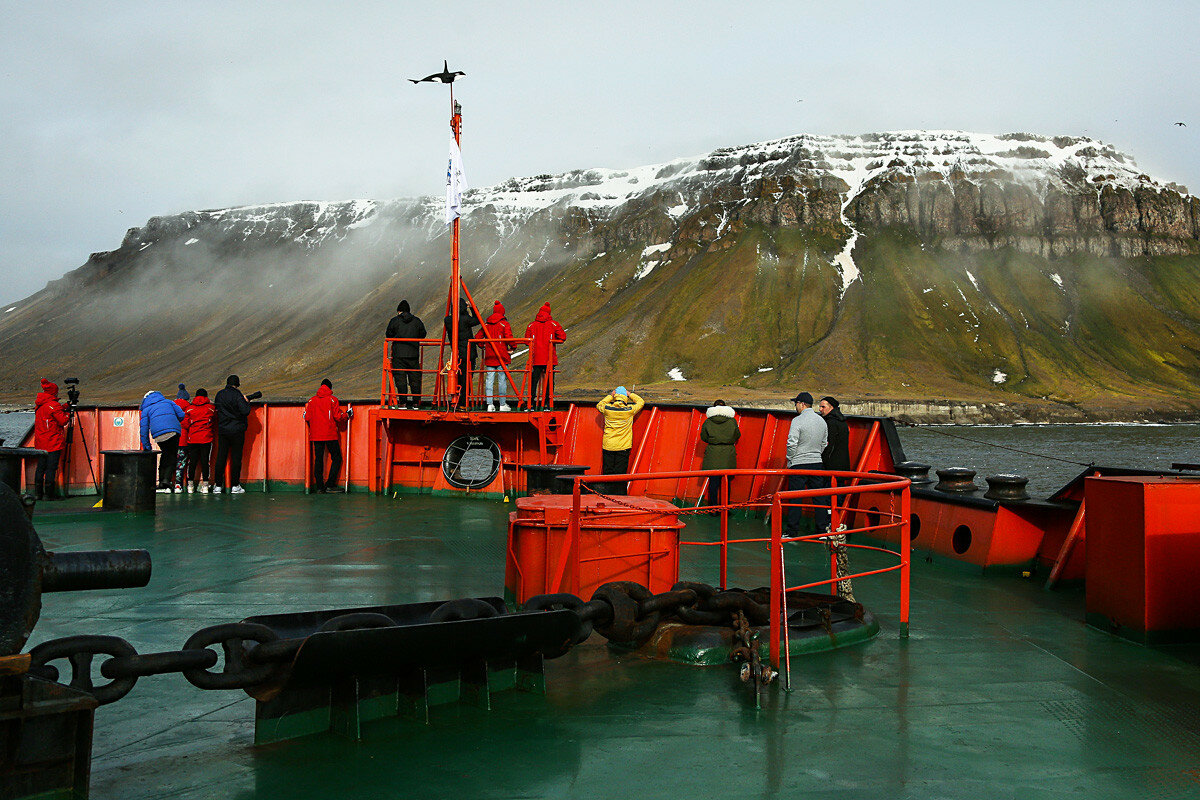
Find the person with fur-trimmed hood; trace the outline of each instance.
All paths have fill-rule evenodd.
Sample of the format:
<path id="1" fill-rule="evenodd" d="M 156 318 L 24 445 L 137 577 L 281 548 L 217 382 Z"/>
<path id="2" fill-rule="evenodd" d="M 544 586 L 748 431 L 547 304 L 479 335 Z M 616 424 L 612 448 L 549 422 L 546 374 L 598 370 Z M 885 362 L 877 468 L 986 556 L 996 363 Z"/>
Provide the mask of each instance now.
<path id="1" fill-rule="evenodd" d="M 701 428 L 700 437 L 706 446 L 701 468 L 705 470 L 728 469 L 736 469 L 736 444 L 741 434 L 734 410 L 726 404 L 724 400 L 718 399 L 706 412 L 706 419 Z M 720 489 L 722 481 L 718 478 L 710 477 L 707 486 L 707 494 L 709 505 L 718 505 L 720 501 Z"/>
<path id="2" fill-rule="evenodd" d="M 65 444 L 65 431 L 70 417 L 58 400 L 59 386 L 43 377 L 40 382 L 41 390 L 37 395 L 35 403 L 34 448 L 45 451 L 45 455 L 39 456 L 35 473 L 35 499 L 57 500 L 55 479 Z"/>

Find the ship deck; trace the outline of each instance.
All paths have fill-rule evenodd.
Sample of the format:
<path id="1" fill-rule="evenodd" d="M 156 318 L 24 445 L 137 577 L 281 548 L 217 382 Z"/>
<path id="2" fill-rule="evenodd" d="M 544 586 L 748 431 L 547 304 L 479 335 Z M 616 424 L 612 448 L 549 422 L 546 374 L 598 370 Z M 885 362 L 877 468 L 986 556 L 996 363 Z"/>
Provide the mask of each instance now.
<path id="1" fill-rule="evenodd" d="M 459 704 L 434 707 L 430 726 L 395 718 L 368 724 L 362 743 L 322 735 L 263 747 L 253 747 L 254 701 L 240 691 L 198 691 L 178 675 L 143 678 L 126 698 L 97 712 L 92 781 L 92 798 L 510 797 L 752 797 L 807 796 L 859 798 L 1184 798 L 1200 796 L 1200 671 L 1196 648 L 1147 649 L 1084 626 L 1082 590 L 1043 591 L 1039 580 L 969 574 L 964 570 L 919 562 L 912 569 L 912 638 L 899 640 L 896 573 L 856 583 L 856 593 L 883 626 L 879 636 L 866 644 L 794 660 L 792 693 L 771 686 L 760 711 L 731 666 L 691 667 L 611 651 L 598 635 L 546 666 L 547 695 L 501 693 L 490 712 Z M 88 497 L 41 506 L 34 523 L 48 550 L 147 547 L 155 562 L 152 582 L 144 589 L 48 595 L 31 644 L 64 635 L 93 632 L 122 636 L 142 652 L 178 649 L 197 628 L 265 613 L 502 594 L 507 503 L 409 495 L 387 497 L 252 492 L 242 496 L 160 496 L 156 515 L 92 512 Z M 763 553 L 746 544 L 731 551 L 731 583 L 745 587 L 768 582 Z M 683 555 L 682 577 L 715 583 L 715 548 L 692 548 Z M 717 534 L 712 520 L 688 517 L 688 539 Z M 762 535 L 762 521 L 741 520 L 746 535 Z M 797 557 L 788 579 L 806 577 Z M 855 553 L 865 567 L 883 556 Z"/>

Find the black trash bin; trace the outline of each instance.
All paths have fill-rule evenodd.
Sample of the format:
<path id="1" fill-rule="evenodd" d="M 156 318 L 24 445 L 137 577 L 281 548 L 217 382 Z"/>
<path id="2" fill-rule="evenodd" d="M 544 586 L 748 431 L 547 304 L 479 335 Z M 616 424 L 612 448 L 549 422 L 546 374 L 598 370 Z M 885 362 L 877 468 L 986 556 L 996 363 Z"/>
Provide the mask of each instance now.
<path id="1" fill-rule="evenodd" d="M 531 464 L 522 466 L 527 476 L 527 495 L 557 494 L 571 494 L 573 490 L 572 482 L 568 480 L 555 480 L 560 477 L 571 477 L 586 474 L 589 468 L 587 465 L 543 465 Z"/>
<path id="2" fill-rule="evenodd" d="M 0 482 L 8 485 L 19 494 L 24 491 L 24 461 L 28 459 L 32 460 L 44 455 L 45 451 L 33 448 L 11 447 L 0 447 Z"/>
<path id="3" fill-rule="evenodd" d="M 138 450 L 103 450 L 103 483 L 104 487 L 103 508 L 107 510 L 136 511 L 154 511 L 156 506 L 157 470 L 157 452 Z"/>

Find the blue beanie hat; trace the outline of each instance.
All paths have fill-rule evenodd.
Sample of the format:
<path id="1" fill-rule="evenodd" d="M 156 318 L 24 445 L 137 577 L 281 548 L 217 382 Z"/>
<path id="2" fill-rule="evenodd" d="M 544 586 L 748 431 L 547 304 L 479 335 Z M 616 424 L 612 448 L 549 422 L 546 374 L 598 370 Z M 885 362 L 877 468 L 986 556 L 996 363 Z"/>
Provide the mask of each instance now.
<path id="1" fill-rule="evenodd" d="M 190 400 L 190 394 L 186 391 L 185 384 L 181 383 L 178 386 L 177 399 Z"/>
<path id="2" fill-rule="evenodd" d="M 628 397 L 629 395 L 626 387 L 622 386 L 618 386 L 615 392 L 615 395 L 620 395 Z"/>

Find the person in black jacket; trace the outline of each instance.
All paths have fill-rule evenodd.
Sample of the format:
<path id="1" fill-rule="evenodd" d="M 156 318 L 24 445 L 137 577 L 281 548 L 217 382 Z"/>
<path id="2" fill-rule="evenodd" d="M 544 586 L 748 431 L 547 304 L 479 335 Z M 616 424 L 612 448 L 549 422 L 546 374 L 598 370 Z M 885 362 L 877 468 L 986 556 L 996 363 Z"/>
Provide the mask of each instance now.
<path id="1" fill-rule="evenodd" d="M 459 386 L 459 407 L 464 409 L 467 405 L 467 400 L 470 376 L 468 369 L 468 362 L 473 372 L 476 359 L 476 347 L 469 347 L 469 342 L 473 335 L 473 329 L 480 324 L 479 320 L 472 312 L 466 298 L 460 298 L 459 305 L 458 338 Z M 446 342 L 451 342 L 451 331 L 452 319 L 451 315 L 446 315 L 444 322 L 444 334 Z"/>
<path id="2" fill-rule="evenodd" d="M 213 494 L 220 494 L 225 486 L 227 458 L 229 465 L 229 494 L 245 493 L 240 481 L 243 450 L 248 417 L 252 410 L 248 399 L 240 390 L 240 378 L 236 375 L 230 375 L 224 388 L 217 393 L 214 401 L 216 420 L 217 444 Z"/>
<path id="3" fill-rule="evenodd" d="M 828 433 L 828 442 L 822 453 L 822 467 L 829 470 L 848 471 L 852 469 L 850 461 L 848 424 L 839 407 L 839 400 L 830 396 L 824 396 L 819 402 L 818 411 L 825 420 Z M 847 528 L 843 522 L 826 539 L 829 550 L 835 556 L 837 572 L 839 579 L 851 573 L 848 560 L 847 535 L 841 532 Z M 854 596 L 851 579 L 838 581 L 837 588 L 838 594 L 854 603 Z M 845 503 L 845 498 L 834 498 L 834 503 Z M 845 481 L 838 481 L 838 485 L 845 485 Z"/>
<path id="4" fill-rule="evenodd" d="M 824 469 L 833 470 L 848 471 L 852 469 L 850 461 L 848 424 L 839 407 L 839 400 L 830 396 L 824 396 L 819 402 L 818 411 L 825 420 L 828 432 L 828 442 L 822 453 L 822 461 Z"/>
<path id="5" fill-rule="evenodd" d="M 399 407 L 410 408 L 420 408 L 422 387 L 422 374 L 420 370 L 420 346 L 414 342 L 390 342 L 390 352 L 393 378 L 398 396 L 397 403 Z M 397 307 L 397 314 L 389 322 L 384 337 L 388 339 L 424 339 L 428 333 L 421 319 L 412 314 L 407 300 L 402 300 Z"/>

